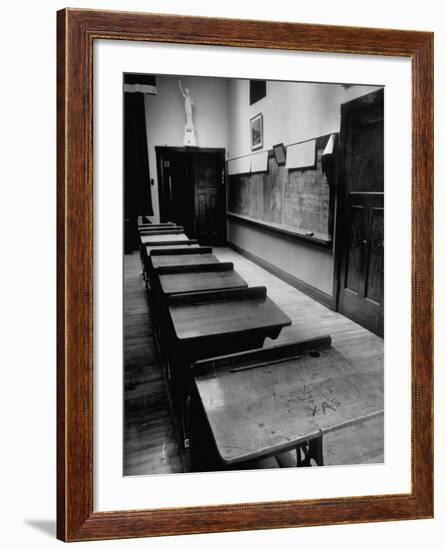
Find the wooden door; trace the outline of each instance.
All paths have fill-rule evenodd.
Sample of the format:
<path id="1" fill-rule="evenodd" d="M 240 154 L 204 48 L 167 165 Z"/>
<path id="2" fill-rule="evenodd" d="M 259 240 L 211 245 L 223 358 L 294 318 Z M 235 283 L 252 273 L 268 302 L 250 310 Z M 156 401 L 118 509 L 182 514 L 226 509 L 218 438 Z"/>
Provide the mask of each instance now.
<path id="1" fill-rule="evenodd" d="M 193 182 L 189 157 L 186 153 L 175 151 L 171 151 L 168 156 L 168 191 L 169 199 L 166 204 L 168 214 L 167 216 L 168 220 L 184 227 L 184 231 L 189 237 L 193 236 Z"/>
<path id="2" fill-rule="evenodd" d="M 159 184 L 160 213 L 162 222 L 171 221 L 183 226 L 186 234 L 191 238 L 197 238 L 201 244 L 224 244 L 226 236 L 225 231 L 225 175 L 224 170 L 225 154 L 224 150 L 218 149 L 163 148 L 156 148 Z"/>
<path id="3" fill-rule="evenodd" d="M 200 242 L 208 244 L 222 244 L 225 240 L 225 191 L 224 156 L 219 152 L 199 153 L 193 153 L 194 197 L 194 230 L 195 236 Z"/>
<path id="4" fill-rule="evenodd" d="M 342 105 L 341 135 L 340 139 L 341 155 L 341 165 L 339 182 L 338 205 L 337 241 L 336 252 L 339 258 L 338 266 L 338 299 L 337 306 L 339 311 L 372 331 L 383 336 L 384 326 L 383 312 L 384 298 L 384 132 L 383 89 Z"/>

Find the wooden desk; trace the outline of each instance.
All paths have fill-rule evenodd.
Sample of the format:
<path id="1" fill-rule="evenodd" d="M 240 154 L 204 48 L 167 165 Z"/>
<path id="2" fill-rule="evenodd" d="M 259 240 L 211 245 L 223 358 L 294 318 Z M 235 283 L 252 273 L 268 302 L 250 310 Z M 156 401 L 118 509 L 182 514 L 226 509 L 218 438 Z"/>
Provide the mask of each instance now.
<path id="1" fill-rule="evenodd" d="M 181 226 L 168 226 L 164 228 L 143 228 L 139 229 L 140 236 L 145 235 L 155 235 L 178 234 L 183 234 L 185 229 Z"/>
<path id="2" fill-rule="evenodd" d="M 164 266 L 150 272 L 150 301 L 154 328 L 156 332 L 161 349 L 165 349 L 166 355 L 171 355 L 171 325 L 167 299 L 172 295 L 198 293 L 220 290 L 247 288 L 247 283 L 233 268 L 233 263 L 229 262 L 222 263 L 212 263 L 193 265 Z M 202 256 L 211 256 L 210 253 Z"/>
<path id="3" fill-rule="evenodd" d="M 229 262 L 224 263 L 200 265 L 188 269 L 166 272 L 161 268 L 157 270 L 160 290 L 164 296 L 193 292 L 211 291 L 232 288 L 245 288 L 248 286 L 246 282 L 233 268 L 233 263 Z"/>
<path id="4" fill-rule="evenodd" d="M 203 254 L 212 253 L 213 251 L 212 247 L 198 245 L 196 240 L 190 240 L 189 242 L 177 245 L 173 244 L 169 245 L 164 245 L 156 247 L 153 247 L 151 255 L 158 255 L 158 256 L 186 254 Z M 149 245 L 146 245 L 147 249 L 149 248 Z M 196 246 L 190 246 L 196 244 Z"/>
<path id="5" fill-rule="evenodd" d="M 181 275 L 187 272 L 193 272 L 197 270 L 205 270 L 214 269 L 227 270 L 229 267 L 233 272 L 233 263 L 227 263 L 221 264 L 213 254 L 211 247 L 188 248 L 183 247 L 182 249 L 169 250 L 161 249 L 152 251 L 146 262 L 146 270 L 148 277 L 148 283 L 151 290 L 151 302 L 154 324 L 161 341 L 162 338 L 161 330 L 167 331 L 170 330 L 168 313 L 165 301 L 166 295 L 161 286 L 159 276 L 169 274 Z M 195 282 L 197 282 L 197 276 L 194 274 Z M 206 290 L 204 287 L 198 290 Z M 166 294 L 173 294 L 171 291 Z"/>
<path id="6" fill-rule="evenodd" d="M 145 245 L 145 249 L 148 256 L 149 256 L 155 251 L 159 251 L 165 254 L 168 253 L 172 253 L 178 251 L 185 254 L 188 249 L 195 249 L 200 247 L 196 240 L 194 240 L 187 243 L 174 244 L 162 245 Z"/>
<path id="7" fill-rule="evenodd" d="M 140 235 L 140 248 L 141 260 L 144 267 L 144 277 L 147 282 L 148 278 L 148 271 L 149 267 L 148 263 L 147 246 L 154 247 L 162 247 L 170 245 L 175 245 L 188 246 L 193 244 L 197 244 L 197 240 L 190 240 L 185 234 L 181 233 L 180 234 L 144 235 Z"/>
<path id="8" fill-rule="evenodd" d="M 322 463 L 321 439 L 323 434 L 346 427 L 383 414 L 383 373 L 381 369 L 359 372 L 339 353 L 331 345 L 328 338 L 300 343 L 197 362 L 193 367 L 197 392 L 214 439 L 218 455 L 224 467 L 231 466 L 262 457 L 277 455 L 289 450 L 300 450 L 298 446 L 308 441 L 320 440 L 320 449 L 316 450 Z M 305 444 L 305 449 L 310 451 L 310 446 Z"/>
<path id="9" fill-rule="evenodd" d="M 238 350 L 261 346 L 267 335 L 274 339 L 278 336 L 283 326 L 291 325 L 291 319 L 269 298 L 265 287 L 251 287 L 246 289 L 236 290 L 229 290 L 183 295 L 174 295 L 169 298 L 169 311 L 175 336 L 183 348 L 190 350 L 191 355 L 197 359 L 199 355 L 209 356 L 208 352 L 216 353 L 225 352 L 234 347 Z M 254 339 L 257 345 L 252 346 L 248 338 Z"/>
<path id="10" fill-rule="evenodd" d="M 141 235 L 140 237 L 142 245 L 152 245 L 177 244 L 186 243 L 190 241 L 187 236 L 183 233 L 174 233 L 176 234 L 148 235 Z"/>
<path id="11" fill-rule="evenodd" d="M 188 254 L 191 249 L 202 251 L 204 247 L 200 247 L 196 240 L 183 241 L 179 240 L 180 241 L 171 241 L 169 245 L 161 242 L 154 242 L 148 245 L 147 244 L 141 245 L 141 259 L 143 267 L 143 273 L 145 281 L 149 284 L 150 278 L 150 274 L 152 271 L 152 267 L 150 257 L 154 255 Z M 204 252 L 211 252 L 210 248 L 205 247 Z"/>
<path id="12" fill-rule="evenodd" d="M 162 268 L 172 268 L 185 267 L 190 268 L 194 266 L 198 266 L 208 264 L 218 264 L 219 262 L 215 255 L 210 252 L 205 252 L 206 247 L 203 247 L 205 251 L 193 249 L 189 252 L 185 253 L 161 254 L 150 254 L 150 260 L 152 269 L 155 270 Z"/>
<path id="13" fill-rule="evenodd" d="M 138 228 L 144 228 L 149 227 L 147 228 L 162 227 L 160 228 L 167 227 L 176 226 L 176 223 L 172 222 L 166 222 L 164 223 L 154 223 L 156 224 L 148 223 L 138 223 Z"/>
<path id="14" fill-rule="evenodd" d="M 218 291 L 170 295 L 167 299 L 170 329 L 164 333 L 167 340 L 166 348 L 169 354 L 169 368 L 168 375 L 171 393 L 176 404 L 185 446 L 188 446 L 188 422 L 186 409 L 191 389 L 189 366 L 199 359 L 225 353 L 261 347 L 266 337 L 277 338 L 283 326 L 291 325 L 291 320 L 267 295 L 265 286 L 239 289 L 229 289 Z"/>

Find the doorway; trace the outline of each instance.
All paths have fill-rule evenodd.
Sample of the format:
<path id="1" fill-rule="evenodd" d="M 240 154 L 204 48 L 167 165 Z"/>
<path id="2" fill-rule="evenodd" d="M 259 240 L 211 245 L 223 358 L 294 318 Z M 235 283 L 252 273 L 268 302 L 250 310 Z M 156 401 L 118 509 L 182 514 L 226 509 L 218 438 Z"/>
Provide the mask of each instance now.
<path id="1" fill-rule="evenodd" d="M 189 237 L 198 239 L 200 243 L 218 245 L 226 244 L 226 225 L 225 221 L 226 207 L 225 184 L 225 149 L 166 147 L 156 147 L 156 152 L 158 175 L 158 185 L 161 222 L 172 221 L 184 227 L 184 231 Z"/>
<path id="2" fill-rule="evenodd" d="M 384 112 L 383 89 L 343 104 L 341 114 L 340 151 L 340 173 L 339 182 L 336 239 L 336 258 L 337 310 L 382 337 L 384 329 L 383 307 L 384 303 Z"/>

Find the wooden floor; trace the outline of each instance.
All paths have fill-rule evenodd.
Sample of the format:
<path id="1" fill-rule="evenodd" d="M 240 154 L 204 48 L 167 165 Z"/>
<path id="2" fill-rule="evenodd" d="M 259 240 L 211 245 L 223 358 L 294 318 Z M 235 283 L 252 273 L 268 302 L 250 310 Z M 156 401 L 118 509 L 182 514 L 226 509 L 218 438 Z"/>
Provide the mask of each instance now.
<path id="1" fill-rule="evenodd" d="M 183 471 L 169 412 L 167 397 L 154 338 L 144 284 L 142 279 L 139 253 L 125 254 L 124 261 L 124 476 L 137 475 L 174 473 Z"/>
<path id="2" fill-rule="evenodd" d="M 141 266 L 138 252 L 124 256 L 124 299 L 125 371 L 124 382 L 125 420 L 124 469 L 125 475 L 143 475 L 182 472 L 183 468 L 176 443 L 169 414 L 167 397 L 155 345 L 147 301 L 141 274 Z M 235 268 L 250 286 L 263 285 L 267 287 L 268 296 L 292 319 L 292 325 L 283 329 L 277 340 L 266 339 L 265 347 L 324 334 L 331 334 L 333 346 L 359 369 L 366 369 L 371 365 L 380 367 L 383 377 L 383 340 L 354 322 L 318 303 L 232 250 L 228 248 L 213 248 L 214 252 L 220 261 L 232 261 Z M 384 462 L 383 417 L 324 435 L 324 456 L 326 465 L 369 463 Z"/>

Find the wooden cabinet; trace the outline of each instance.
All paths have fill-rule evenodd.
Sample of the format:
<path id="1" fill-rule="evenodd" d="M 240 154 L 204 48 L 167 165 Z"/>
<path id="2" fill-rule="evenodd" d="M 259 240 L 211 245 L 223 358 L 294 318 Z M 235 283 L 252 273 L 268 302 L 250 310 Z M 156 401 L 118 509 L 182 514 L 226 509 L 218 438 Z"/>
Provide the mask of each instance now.
<path id="1" fill-rule="evenodd" d="M 225 149 L 157 147 L 158 180 L 161 221 L 171 220 L 183 227 L 186 234 L 204 244 L 224 244 L 226 236 L 225 225 L 226 200 L 225 193 Z"/>

